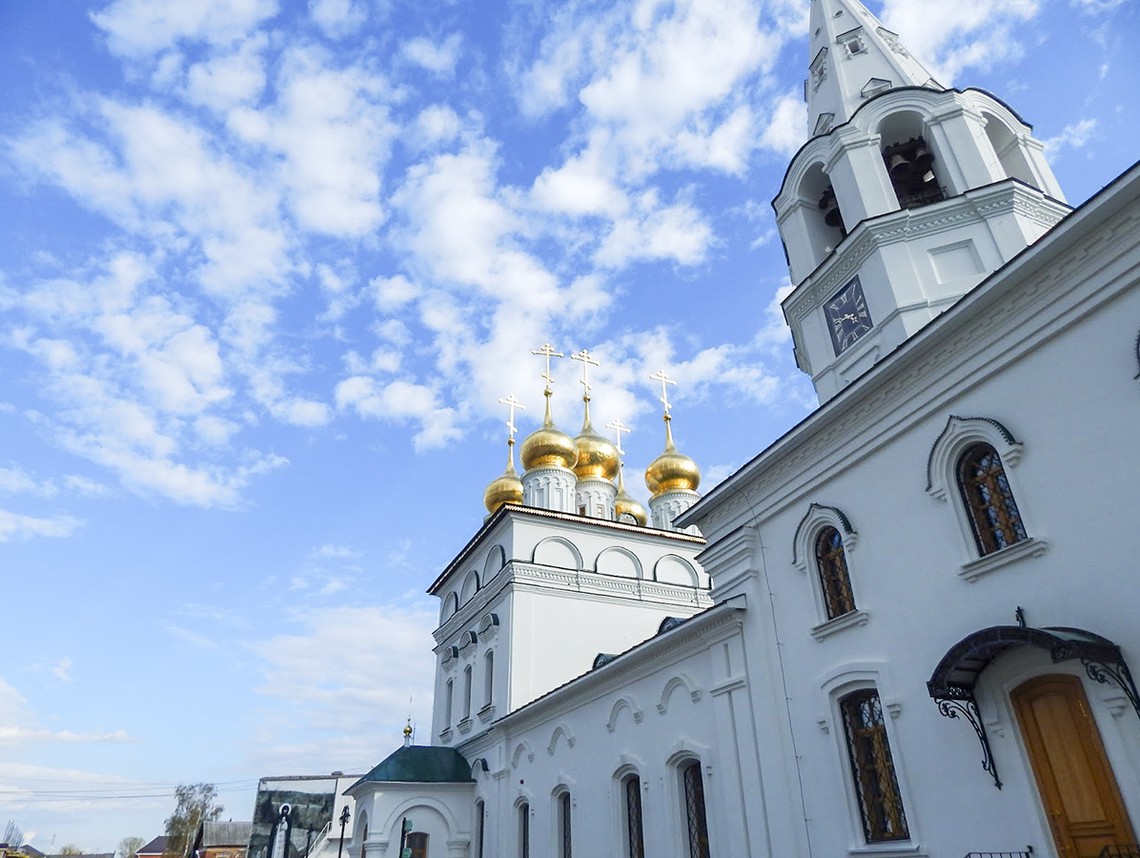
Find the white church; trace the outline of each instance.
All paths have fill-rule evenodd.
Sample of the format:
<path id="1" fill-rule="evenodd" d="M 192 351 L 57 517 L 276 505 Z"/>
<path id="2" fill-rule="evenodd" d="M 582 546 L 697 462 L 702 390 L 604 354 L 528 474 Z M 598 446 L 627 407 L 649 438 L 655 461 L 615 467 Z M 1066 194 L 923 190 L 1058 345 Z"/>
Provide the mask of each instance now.
<path id="1" fill-rule="evenodd" d="M 1140 665 L 1140 573 L 1125 556 L 1140 508 L 1140 167 L 1134 167 L 1078 209 L 1069 208 L 1032 130 L 1009 105 L 988 92 L 944 88 L 857 0 L 812 0 L 807 100 L 810 137 L 792 160 L 773 203 L 795 289 L 784 302 L 798 366 L 813 379 L 822 406 L 703 498 L 697 465 L 673 445 L 667 379 L 662 374 L 665 451 L 647 468 L 648 511 L 624 491 L 619 448 L 590 425 L 587 353 L 582 352 L 585 419 L 576 437 L 557 429 L 577 398 L 552 394 L 547 346 L 546 420 L 519 444 L 520 475 L 510 432 L 507 470 L 486 489 L 487 520 L 429 588 L 440 599 L 433 725 L 425 744 L 407 743 L 344 791 L 353 805 L 343 847 L 354 858 L 790 858 L 922 856 L 933 858 L 1119 858 L 1140 856 L 1140 698 L 1130 668 Z"/>

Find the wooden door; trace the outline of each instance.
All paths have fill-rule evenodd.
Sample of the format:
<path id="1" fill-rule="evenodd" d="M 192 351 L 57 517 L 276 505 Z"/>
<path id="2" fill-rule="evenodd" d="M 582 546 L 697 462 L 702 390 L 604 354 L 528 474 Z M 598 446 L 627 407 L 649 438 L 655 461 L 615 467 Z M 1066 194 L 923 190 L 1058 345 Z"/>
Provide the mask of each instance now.
<path id="1" fill-rule="evenodd" d="M 1013 691 L 1011 697 L 1060 858 L 1097 858 L 1104 846 L 1136 842 L 1114 777 L 1079 678 L 1069 675 L 1046 675 L 1026 682 Z"/>

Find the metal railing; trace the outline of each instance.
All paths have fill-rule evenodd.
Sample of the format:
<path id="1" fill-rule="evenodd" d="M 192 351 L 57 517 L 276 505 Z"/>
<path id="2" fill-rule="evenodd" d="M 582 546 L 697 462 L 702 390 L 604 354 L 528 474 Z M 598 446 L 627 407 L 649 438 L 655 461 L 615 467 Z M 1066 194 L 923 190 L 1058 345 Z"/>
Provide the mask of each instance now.
<path id="1" fill-rule="evenodd" d="M 1027 845 L 1024 851 L 977 851 L 968 853 L 962 858 L 1032 858 L 1034 851 L 1032 845 Z"/>

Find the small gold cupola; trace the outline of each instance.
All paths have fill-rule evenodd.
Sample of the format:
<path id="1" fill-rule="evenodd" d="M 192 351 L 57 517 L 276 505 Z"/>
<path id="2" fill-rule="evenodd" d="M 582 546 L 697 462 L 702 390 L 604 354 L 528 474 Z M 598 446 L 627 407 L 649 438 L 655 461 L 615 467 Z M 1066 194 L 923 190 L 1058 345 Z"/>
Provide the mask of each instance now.
<path id="1" fill-rule="evenodd" d="M 514 435 L 517 430 L 514 421 L 515 408 L 524 408 L 512 395 L 498 401 L 510 407 L 510 417 L 507 424 L 508 430 L 508 459 L 505 471 L 488 485 L 484 494 L 484 502 L 489 514 L 492 514 L 505 504 L 523 504 L 523 486 L 514 464 Z"/>
<path id="2" fill-rule="evenodd" d="M 663 394 L 661 400 L 664 407 L 664 418 L 666 433 L 666 443 L 664 452 L 651 462 L 646 469 L 645 478 L 646 486 L 654 497 L 673 491 L 682 491 L 695 492 L 700 483 L 701 476 L 700 471 L 694 460 L 677 450 L 672 436 L 670 407 L 667 397 L 667 385 L 677 383 L 661 370 L 650 378 L 661 382 Z"/>
<path id="3" fill-rule="evenodd" d="M 600 435 L 593 429 L 590 418 L 590 395 L 591 387 L 588 381 L 588 366 L 599 366 L 591 357 L 585 348 L 570 357 L 583 364 L 583 391 L 584 417 L 582 429 L 574 440 L 578 455 L 574 470 L 579 480 L 587 478 L 596 478 L 612 481 L 617 475 L 620 461 L 618 448 L 607 439 Z"/>
<path id="4" fill-rule="evenodd" d="M 669 491 L 679 490 L 696 491 L 700 483 L 701 477 L 700 471 L 694 460 L 677 450 L 672 437 L 670 415 L 666 414 L 664 418 L 666 429 L 666 446 L 664 452 L 651 462 L 646 470 L 645 477 L 646 485 L 652 495 L 656 496 Z"/>
<path id="5" fill-rule="evenodd" d="M 572 469 L 577 462 L 578 451 L 572 438 L 554 425 L 551 412 L 552 380 L 549 363 L 551 357 L 563 357 L 561 353 L 556 353 L 551 345 L 547 344 L 533 354 L 545 356 L 547 365 L 546 372 L 542 377 L 547 381 L 544 391 L 545 403 L 545 413 L 543 425 L 528 436 L 523 442 L 520 449 L 520 457 L 523 468 L 528 472 L 537 468 L 550 467 Z"/>
<path id="6" fill-rule="evenodd" d="M 628 524 L 633 524 L 643 527 L 647 525 L 649 518 L 648 513 L 644 506 L 627 492 L 624 482 L 624 464 L 622 460 L 624 453 L 621 444 L 621 435 L 630 431 L 619 419 L 610 423 L 606 426 L 616 432 L 616 449 L 619 458 L 617 480 L 617 493 L 614 504 L 615 510 L 615 520 Z"/>

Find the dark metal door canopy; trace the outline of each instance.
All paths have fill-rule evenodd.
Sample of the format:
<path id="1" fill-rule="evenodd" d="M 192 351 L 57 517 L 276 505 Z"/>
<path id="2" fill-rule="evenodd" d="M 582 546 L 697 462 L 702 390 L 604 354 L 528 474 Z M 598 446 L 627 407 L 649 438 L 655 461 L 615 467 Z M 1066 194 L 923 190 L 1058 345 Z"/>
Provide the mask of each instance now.
<path id="1" fill-rule="evenodd" d="M 1000 654 L 1014 647 L 1031 646 L 1048 651 L 1054 664 L 1078 658 L 1091 679 L 1103 684 L 1114 683 L 1122 690 L 1140 718 L 1140 695 L 1119 646 L 1104 637 L 1085 630 L 1066 627 L 1033 628 L 1022 625 L 991 626 L 974 632 L 950 648 L 935 669 L 927 685 L 929 693 L 943 715 L 952 718 L 964 717 L 975 730 L 983 750 L 982 768 L 991 774 L 998 790 L 1002 787 L 976 700 L 974 690 L 980 674 Z"/>

